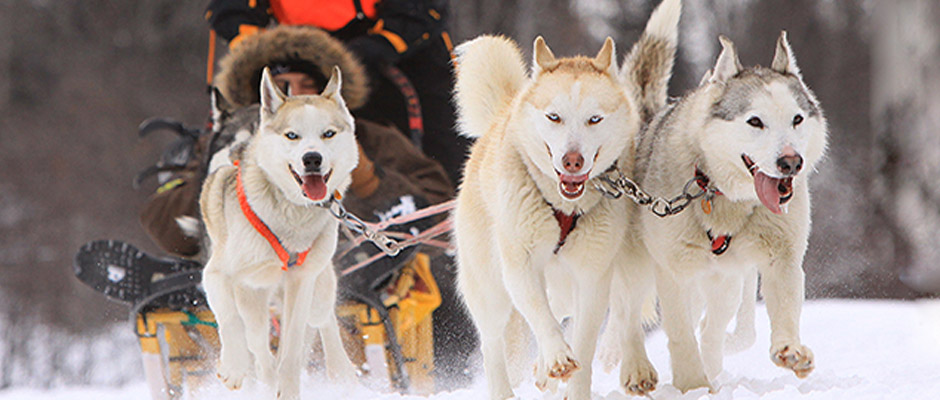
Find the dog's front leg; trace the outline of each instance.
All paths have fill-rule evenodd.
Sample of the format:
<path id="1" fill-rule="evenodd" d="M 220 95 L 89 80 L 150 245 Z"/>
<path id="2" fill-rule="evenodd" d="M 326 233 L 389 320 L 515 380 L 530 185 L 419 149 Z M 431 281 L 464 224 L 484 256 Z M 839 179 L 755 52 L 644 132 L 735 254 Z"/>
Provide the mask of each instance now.
<path id="1" fill-rule="evenodd" d="M 241 388 L 244 379 L 250 371 L 251 359 L 245 335 L 245 327 L 236 305 L 231 277 L 220 271 L 220 256 L 215 256 L 209 260 L 205 269 L 203 284 L 209 305 L 217 321 L 220 344 L 220 355 L 217 370 L 217 376 L 229 390 L 236 390 Z"/>
<path id="2" fill-rule="evenodd" d="M 561 328 L 551 311 L 547 297 L 543 271 L 534 265 L 530 252 L 521 243 L 519 237 L 499 237 L 501 269 L 506 288 L 513 303 L 531 327 L 539 347 L 539 356 L 536 367 L 536 384 L 541 390 L 548 386 L 547 378 L 568 379 L 580 366 L 570 348 L 565 341 Z"/>
<path id="3" fill-rule="evenodd" d="M 813 353 L 809 348 L 801 344 L 799 336 L 799 322 L 804 294 L 804 273 L 798 260 L 777 259 L 760 269 L 762 277 L 761 282 L 762 289 L 771 325 L 771 358 L 775 364 L 781 367 L 791 369 L 799 378 L 805 378 L 814 368 Z"/>
<path id="4" fill-rule="evenodd" d="M 707 275 L 704 279 L 705 283 L 704 297 L 705 301 L 705 316 L 701 326 L 700 341 L 700 347 L 707 377 L 714 380 L 723 370 L 724 345 L 728 335 L 726 330 L 742 300 L 743 286 L 742 278 L 736 274 L 724 274 L 719 272 Z"/>
<path id="5" fill-rule="evenodd" d="M 651 266 L 638 261 L 628 268 L 624 265 L 615 265 L 610 296 L 611 300 L 609 323 L 619 324 L 622 330 L 619 336 L 622 360 L 620 368 L 620 383 L 628 395 L 643 396 L 655 390 L 658 383 L 658 375 L 656 369 L 649 360 L 645 349 L 644 308 L 647 302 L 654 302 L 654 280 Z M 618 257 L 617 260 L 626 260 L 631 258 Z M 651 304 L 650 308 L 655 310 L 655 304 Z"/>
<path id="6" fill-rule="evenodd" d="M 694 287 L 673 272 L 660 265 L 655 270 L 657 291 L 662 309 L 662 326 L 668 338 L 668 345 L 673 375 L 673 385 L 684 393 L 692 389 L 703 387 L 712 389 L 705 375 L 703 363 L 695 335 L 689 296 Z M 685 267 L 684 271 L 690 271 L 695 269 Z"/>
<path id="7" fill-rule="evenodd" d="M 356 383 L 357 372 L 348 357 L 343 346 L 335 311 L 337 280 L 332 264 L 328 268 L 324 269 L 317 277 L 311 313 L 310 323 L 318 329 L 324 351 L 324 360 L 328 377 L 332 380 L 346 384 Z"/>
<path id="8" fill-rule="evenodd" d="M 270 332 L 270 311 L 269 307 L 270 295 L 270 289 L 251 288 L 244 285 L 234 285 L 233 295 L 244 323 L 245 333 L 248 348 L 254 357 L 255 361 L 255 370 L 259 379 L 266 384 L 273 386 L 275 382 L 275 358 L 271 351 Z"/>
<path id="9" fill-rule="evenodd" d="M 277 399 L 295 400 L 300 398 L 300 378 L 304 357 L 307 353 L 304 344 L 303 336 L 311 308 L 316 279 L 316 274 L 305 264 L 288 270 L 285 281 L 283 308 L 281 316 L 281 334 L 278 348 L 277 367 L 278 380 L 277 385 Z"/>
<path id="10" fill-rule="evenodd" d="M 336 247 L 336 224 L 316 238 L 307 258 L 303 264 L 290 267 L 285 275 L 281 338 L 279 344 L 277 362 L 277 372 L 278 376 L 277 393 L 278 399 L 295 400 L 300 398 L 300 379 L 305 357 L 308 353 L 304 347 L 304 334 L 312 315 L 314 294 L 317 287 L 317 279 L 320 274 L 334 272 L 328 267 L 331 265 L 330 258 Z M 335 306 L 332 303 L 327 306 L 331 309 Z"/>
<path id="11" fill-rule="evenodd" d="M 584 268 L 584 274 L 575 274 L 577 282 L 576 305 L 574 319 L 574 329 L 572 343 L 574 352 L 578 360 L 582 360 L 581 370 L 574 373 L 567 388 L 566 395 L 567 400 L 591 399 L 591 385 L 592 365 L 601 323 L 604 318 L 609 300 L 609 294 L 611 278 L 611 271 L 608 267 L 600 273 L 593 271 L 588 272 L 588 268 Z M 585 266 L 576 266 L 580 268 Z"/>

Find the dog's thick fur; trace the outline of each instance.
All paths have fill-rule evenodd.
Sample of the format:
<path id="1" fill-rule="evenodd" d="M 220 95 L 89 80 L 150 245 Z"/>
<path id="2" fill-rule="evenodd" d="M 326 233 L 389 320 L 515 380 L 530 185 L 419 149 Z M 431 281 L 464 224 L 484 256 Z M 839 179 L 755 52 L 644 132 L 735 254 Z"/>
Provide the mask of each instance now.
<path id="1" fill-rule="evenodd" d="M 305 357 L 304 332 L 308 324 L 319 329 L 325 352 L 327 372 L 336 379 L 355 380 L 355 372 L 343 349 L 334 312 L 336 281 L 331 261 L 336 246 L 338 222 L 327 209 L 320 206 L 331 194 L 344 192 L 350 181 L 349 176 L 358 159 L 352 118 L 339 92 L 341 86 L 340 69 L 336 68 L 322 95 L 285 97 L 273 83 L 269 72 L 265 67 L 261 84 L 260 124 L 245 146 L 235 144 L 233 149 L 216 155 L 213 170 L 204 183 L 200 206 L 212 247 L 212 253 L 206 266 L 203 281 L 209 304 L 219 325 L 221 348 L 218 376 L 229 389 L 238 389 L 253 366 L 258 378 L 276 388 L 279 399 L 299 399 L 300 377 Z M 279 240 L 287 252 L 298 253 L 310 249 L 304 262 L 290 267 L 286 272 L 273 247 L 251 224 L 240 207 L 236 191 L 238 167 L 218 159 L 227 155 L 239 162 L 246 198 L 252 210 Z M 281 316 L 282 327 L 276 360 L 271 352 L 269 337 L 270 327 L 269 308 L 274 293 L 283 293 Z M 319 155 L 319 162 L 311 162 L 314 153 Z"/>
<path id="2" fill-rule="evenodd" d="M 663 53 L 670 46 L 644 46 L 628 59 L 628 72 L 621 74 L 617 67 L 613 41 L 608 39 L 596 57 L 556 58 L 541 38 L 535 39 L 532 71 L 528 76 L 519 49 L 511 41 L 500 37 L 484 36 L 458 46 L 456 97 L 461 133 L 477 138 L 466 165 L 454 215 L 458 265 L 458 286 L 480 332 L 490 399 L 512 398 L 513 394 L 507 367 L 507 354 L 517 350 L 516 336 L 523 317 L 533 332 L 537 342 L 536 383 L 542 388 L 558 379 L 568 381 L 568 399 L 590 399 L 591 367 L 598 331 L 607 307 L 614 256 L 621 250 L 630 208 L 626 201 L 607 199 L 591 188 L 592 180 L 616 163 L 632 165 L 634 136 L 640 127 L 642 111 L 660 99 L 656 94 L 659 73 L 637 73 L 634 68 L 646 68 L 651 71 L 671 70 L 672 56 Z M 646 32 L 674 44 L 680 6 L 678 0 L 666 0 L 653 16 Z M 559 215 L 579 215 L 576 226 L 562 243 Z M 573 342 L 571 348 L 565 341 L 558 318 L 573 316 Z"/>
<path id="3" fill-rule="evenodd" d="M 827 141 L 827 124 L 814 94 L 805 86 L 785 33 L 780 34 L 771 68 L 742 68 L 731 41 L 721 38 L 723 49 L 715 65 L 698 88 L 661 112 L 639 137 L 635 175 L 644 191 L 664 197 L 680 193 L 699 168 L 708 178 L 708 185 L 721 191 L 709 204 L 696 202 L 679 215 L 663 218 L 644 212 L 640 218 L 643 241 L 656 265 L 656 284 L 663 317 L 662 325 L 668 336 L 674 386 L 683 391 L 706 386 L 721 372 L 726 328 L 742 302 L 742 294 L 749 290 L 737 324 L 753 322 L 755 267 L 759 272 L 772 330 L 770 354 L 773 362 L 804 377 L 813 369 L 813 353 L 799 341 L 799 320 L 804 291 L 802 264 L 810 229 L 810 200 L 807 177 L 824 154 Z M 725 253 L 714 255 L 711 238 L 729 234 L 732 240 Z M 694 331 L 704 311 L 699 344 Z"/>

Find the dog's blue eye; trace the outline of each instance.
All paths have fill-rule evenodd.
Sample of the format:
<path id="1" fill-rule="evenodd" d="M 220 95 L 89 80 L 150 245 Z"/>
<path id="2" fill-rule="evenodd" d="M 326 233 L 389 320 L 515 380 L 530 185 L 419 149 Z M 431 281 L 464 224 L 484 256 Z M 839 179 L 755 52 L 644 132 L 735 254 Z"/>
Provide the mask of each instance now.
<path id="1" fill-rule="evenodd" d="M 546 113 L 546 118 L 555 123 L 560 123 L 561 121 L 561 117 L 556 113 L 548 113 L 547 115 Z"/>
<path id="2" fill-rule="evenodd" d="M 299 137 L 295 132 L 291 131 L 288 132 L 284 134 L 285 137 L 291 140 L 295 140 L 299 138 Z"/>
<path id="3" fill-rule="evenodd" d="M 796 126 L 803 122 L 804 119 L 802 115 L 798 114 L 793 118 L 793 126 Z"/>
<path id="4" fill-rule="evenodd" d="M 604 119 L 603 117 L 598 115 L 594 115 L 588 120 L 588 124 L 591 125 L 595 125 L 599 123 Z"/>
<path id="5" fill-rule="evenodd" d="M 329 129 L 330 130 L 326 130 L 322 135 L 322 137 L 327 139 L 332 137 L 335 136 L 336 132 L 335 130 Z"/>
<path id="6" fill-rule="evenodd" d="M 752 126 L 756 128 L 763 129 L 765 126 L 760 118 L 759 118 L 755 116 L 747 120 L 747 123 Z"/>

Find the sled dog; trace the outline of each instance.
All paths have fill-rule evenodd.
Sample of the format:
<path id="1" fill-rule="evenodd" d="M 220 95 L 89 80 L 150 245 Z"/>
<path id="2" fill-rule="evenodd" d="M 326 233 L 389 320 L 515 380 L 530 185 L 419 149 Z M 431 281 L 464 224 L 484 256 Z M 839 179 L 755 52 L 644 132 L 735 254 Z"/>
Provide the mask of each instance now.
<path id="1" fill-rule="evenodd" d="M 739 308 L 746 287 L 753 291 L 743 301 L 754 302 L 755 275 L 758 270 L 772 328 L 770 355 L 774 363 L 805 378 L 814 368 L 812 351 L 800 342 L 799 320 L 804 294 L 803 260 L 810 230 L 810 199 L 807 179 L 827 148 L 827 124 L 817 99 L 804 83 L 785 32 L 780 33 L 771 67 L 742 68 L 732 42 L 721 36 L 722 52 L 699 87 L 662 111 L 639 136 L 635 175 L 642 190 L 661 196 L 705 191 L 705 195 L 680 214 L 662 218 L 645 211 L 640 217 L 643 240 L 655 264 L 656 286 L 662 312 L 662 325 L 668 337 L 674 386 L 683 391 L 706 386 L 722 371 L 722 358 L 727 326 Z M 700 341 L 696 341 L 695 330 L 702 315 Z M 738 319 L 748 320 L 746 303 Z"/>
<path id="2" fill-rule="evenodd" d="M 350 182 L 350 174 L 358 160 L 353 120 L 340 94 L 341 74 L 335 67 L 329 82 L 321 95 L 287 97 L 275 86 L 267 68 L 262 73 L 260 117 L 256 130 L 243 145 L 235 145 L 221 154 L 228 154 L 233 163 L 220 163 L 216 154 L 213 172 L 206 178 L 200 200 L 202 214 L 211 244 L 211 253 L 204 272 L 204 286 L 209 304 L 219 325 L 221 347 L 218 375 L 228 389 L 239 389 L 253 364 L 257 378 L 277 389 L 279 399 L 299 399 L 301 373 L 305 357 L 304 334 L 307 324 L 318 328 L 323 342 L 328 375 L 338 379 L 354 380 L 355 372 L 342 346 L 334 311 L 336 281 L 331 260 L 336 246 L 338 222 L 323 205 L 335 194 L 342 194 Z M 269 306 L 275 293 L 283 293 L 281 316 L 281 334 L 276 358 L 271 352 Z"/>
<path id="3" fill-rule="evenodd" d="M 489 395 L 493 400 L 513 397 L 506 357 L 519 345 L 513 341 L 524 319 L 534 335 L 538 352 L 535 371 L 537 385 L 541 388 L 568 379 L 567 399 L 590 399 L 591 366 L 599 329 L 606 312 L 614 257 L 620 251 L 630 214 L 627 201 L 608 199 L 592 188 L 592 180 L 617 163 L 633 164 L 632 147 L 648 97 L 643 91 L 662 82 L 630 79 L 651 75 L 633 72 L 640 67 L 658 71 L 673 62 L 666 46 L 651 46 L 638 51 L 622 75 L 618 69 L 614 43 L 609 37 L 595 57 L 556 58 L 541 36 L 534 41 L 533 62 L 528 76 L 518 46 L 503 37 L 483 36 L 458 46 L 456 96 L 461 134 L 476 138 L 465 168 L 454 214 L 459 287 L 480 334 Z M 679 0 L 666 0 L 652 16 L 646 32 L 653 36 L 674 39 L 680 11 Z M 573 316 L 572 346 L 565 341 L 559 318 Z"/>

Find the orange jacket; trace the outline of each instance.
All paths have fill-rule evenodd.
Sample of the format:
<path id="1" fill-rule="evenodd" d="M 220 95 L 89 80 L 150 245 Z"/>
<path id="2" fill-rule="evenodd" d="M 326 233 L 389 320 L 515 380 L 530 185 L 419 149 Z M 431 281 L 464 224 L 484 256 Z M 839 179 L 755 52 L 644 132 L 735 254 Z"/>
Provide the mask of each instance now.
<path id="1" fill-rule="evenodd" d="M 328 31 L 336 37 L 348 43 L 366 65 L 375 62 L 388 62 L 394 64 L 414 50 L 423 46 L 425 42 L 442 38 L 450 45 L 444 29 L 443 13 L 435 4 L 441 0 L 211 0 L 205 16 L 218 35 L 229 41 L 230 47 L 234 47 L 242 39 L 264 28 L 273 20 L 285 25 L 312 25 Z"/>
<path id="2" fill-rule="evenodd" d="M 357 1 L 351 0 L 340 1 L 322 0 L 270 0 L 270 9 L 278 22 L 282 24 L 293 25 L 312 25 L 330 31 L 338 31 L 355 19 L 366 19 L 374 20 L 376 16 L 376 6 L 377 0 L 361 0 Z"/>

